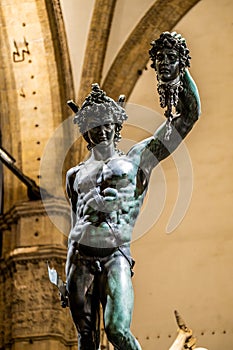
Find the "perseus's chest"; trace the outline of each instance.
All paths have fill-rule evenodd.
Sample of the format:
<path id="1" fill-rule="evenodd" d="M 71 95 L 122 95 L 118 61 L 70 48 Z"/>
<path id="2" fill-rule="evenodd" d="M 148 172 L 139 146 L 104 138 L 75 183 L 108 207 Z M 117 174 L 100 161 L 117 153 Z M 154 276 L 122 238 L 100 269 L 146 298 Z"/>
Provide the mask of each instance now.
<path id="1" fill-rule="evenodd" d="M 135 181 L 135 174 L 136 170 L 135 166 L 131 160 L 126 157 L 118 157 L 120 158 L 111 159 L 107 162 L 99 161 L 88 162 L 83 164 L 76 176 L 74 183 L 74 190 L 80 193 L 87 193 L 91 188 L 97 187 L 103 190 L 109 187 L 114 188 L 118 188 L 127 187 L 131 183 L 132 185 Z"/>

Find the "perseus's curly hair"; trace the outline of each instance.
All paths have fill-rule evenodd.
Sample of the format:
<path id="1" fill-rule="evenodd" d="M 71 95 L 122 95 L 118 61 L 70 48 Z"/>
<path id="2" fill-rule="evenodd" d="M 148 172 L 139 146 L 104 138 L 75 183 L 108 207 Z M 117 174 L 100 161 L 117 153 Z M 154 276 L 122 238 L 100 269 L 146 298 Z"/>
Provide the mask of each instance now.
<path id="1" fill-rule="evenodd" d="M 159 51 L 165 48 L 171 49 L 175 49 L 179 54 L 180 62 L 180 71 L 183 72 L 185 68 L 190 66 L 190 60 L 191 58 L 189 54 L 190 51 L 187 47 L 185 39 L 179 34 L 178 35 L 175 31 L 171 33 L 166 31 L 162 33 L 158 39 L 151 42 L 151 44 L 152 48 L 149 50 L 149 54 L 152 61 L 151 67 L 155 69 L 156 71 L 156 59 L 158 51 Z"/>
<path id="2" fill-rule="evenodd" d="M 115 125 L 114 147 L 121 139 L 120 131 L 123 123 L 128 117 L 123 107 L 121 107 L 120 103 L 115 101 L 106 95 L 104 91 L 100 89 L 99 85 L 96 83 L 92 85 L 92 90 L 90 94 L 86 98 L 80 109 L 76 114 L 73 120 L 75 124 L 78 124 L 81 133 L 88 144 L 87 149 L 91 150 L 93 146 L 89 138 L 88 133 L 88 121 L 94 118 L 99 120 L 98 126 L 104 124 L 106 119 L 108 120 L 110 119 Z"/>

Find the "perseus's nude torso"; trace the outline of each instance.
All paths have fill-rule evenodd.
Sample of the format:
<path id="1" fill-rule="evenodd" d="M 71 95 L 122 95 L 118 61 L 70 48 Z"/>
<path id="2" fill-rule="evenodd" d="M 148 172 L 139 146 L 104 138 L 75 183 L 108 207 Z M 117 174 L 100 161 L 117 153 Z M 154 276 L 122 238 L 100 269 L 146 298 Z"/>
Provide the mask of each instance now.
<path id="1" fill-rule="evenodd" d="M 97 248 L 112 248 L 131 241 L 132 230 L 139 213 L 140 208 L 144 197 L 145 191 L 139 195 L 137 189 L 138 185 L 138 166 L 130 157 L 118 155 L 107 161 L 88 160 L 77 167 L 73 174 L 73 186 L 72 190 L 76 193 L 76 203 L 72 203 L 75 211 L 75 223 L 73 228 L 70 233 L 70 239 L 84 245 Z"/>

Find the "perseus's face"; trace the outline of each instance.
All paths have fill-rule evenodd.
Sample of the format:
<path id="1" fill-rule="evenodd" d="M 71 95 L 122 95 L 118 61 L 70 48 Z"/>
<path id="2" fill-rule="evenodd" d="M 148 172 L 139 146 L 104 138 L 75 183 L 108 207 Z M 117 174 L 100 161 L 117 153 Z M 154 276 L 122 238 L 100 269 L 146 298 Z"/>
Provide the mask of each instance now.
<path id="1" fill-rule="evenodd" d="M 115 124 L 112 118 L 107 116 L 105 117 L 100 119 L 95 117 L 91 118 L 88 122 L 88 136 L 92 144 L 92 145 L 97 146 L 95 145 L 107 146 L 111 145 L 114 141 L 115 133 Z"/>
<path id="2" fill-rule="evenodd" d="M 173 80 L 177 78 L 180 72 L 180 62 L 179 55 L 178 51 L 174 49 L 164 48 L 157 52 L 155 64 L 158 76 L 158 79 L 163 81 L 164 82 L 168 82 Z"/>

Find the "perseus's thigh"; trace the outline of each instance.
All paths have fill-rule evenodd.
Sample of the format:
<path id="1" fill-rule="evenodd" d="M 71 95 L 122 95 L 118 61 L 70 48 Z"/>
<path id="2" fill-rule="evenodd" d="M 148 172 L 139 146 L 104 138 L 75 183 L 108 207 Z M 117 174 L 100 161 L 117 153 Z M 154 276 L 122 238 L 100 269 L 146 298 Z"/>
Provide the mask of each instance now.
<path id="1" fill-rule="evenodd" d="M 67 286 L 70 309 L 73 319 L 79 331 L 90 330 L 95 327 L 95 322 L 96 312 L 98 305 L 98 296 L 96 295 L 96 291 L 94 283 L 94 277 L 86 266 L 77 264 L 72 266 L 69 273 L 67 277 Z"/>
<path id="2" fill-rule="evenodd" d="M 121 255 L 115 257 L 108 262 L 105 267 L 105 283 L 101 283 L 101 286 L 105 286 L 105 289 L 100 291 L 102 306 L 103 304 L 105 328 L 110 324 L 120 324 L 126 328 L 129 328 L 131 321 L 132 314 L 134 301 L 134 296 L 132 283 L 131 276 L 131 269 L 129 263 L 125 257 Z"/>

